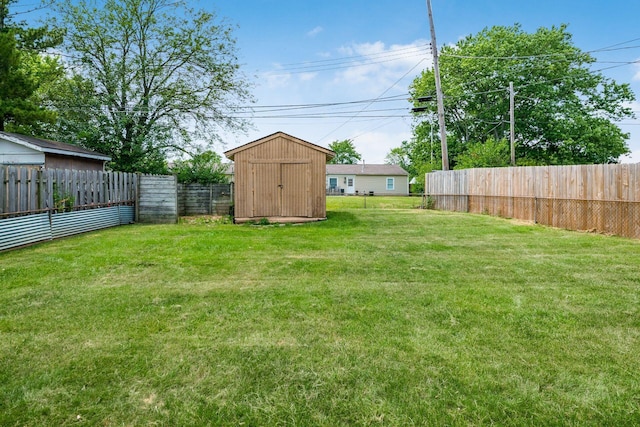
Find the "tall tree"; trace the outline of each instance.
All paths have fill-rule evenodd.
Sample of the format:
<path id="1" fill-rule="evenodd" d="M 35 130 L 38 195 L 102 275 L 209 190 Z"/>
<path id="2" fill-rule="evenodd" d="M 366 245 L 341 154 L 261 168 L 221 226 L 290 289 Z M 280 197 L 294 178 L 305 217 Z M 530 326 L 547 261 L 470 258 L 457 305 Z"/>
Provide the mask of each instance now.
<path id="1" fill-rule="evenodd" d="M 86 146 L 113 156 L 113 169 L 125 171 L 154 172 L 163 169 L 164 156 L 177 151 L 192 151 L 197 144 L 210 145 L 219 139 L 220 130 L 238 131 L 247 123 L 233 114 L 239 107 L 252 100 L 247 83 L 239 68 L 232 28 L 210 13 L 189 8 L 184 0 L 106 0 L 98 7 L 86 0 L 66 0 L 58 4 L 58 11 L 68 32 L 66 45 L 77 76 L 65 83 L 56 99 L 62 117 L 59 130 Z M 73 93 L 78 98 L 68 98 Z"/>
<path id="2" fill-rule="evenodd" d="M 62 40 L 62 30 L 51 30 L 46 26 L 35 28 L 27 28 L 24 23 L 15 23 L 9 8 L 16 0 L 0 0 L 0 131 L 7 130 L 36 135 L 42 133 L 41 126 L 55 121 L 55 114 L 43 105 L 41 95 L 45 88 L 63 75 L 63 70 L 57 59 L 43 54 L 46 49 L 59 45 Z"/>
<path id="3" fill-rule="evenodd" d="M 620 84 L 590 69 L 596 58 L 575 47 L 565 26 L 541 28 L 534 33 L 526 33 L 517 25 L 512 27 L 495 26 L 460 40 L 456 45 L 443 47 L 439 58 L 445 103 L 447 129 L 454 145 L 458 144 L 458 154 L 463 154 L 470 144 L 483 143 L 491 138 L 498 141 L 509 137 L 509 83 L 513 82 L 515 89 L 515 125 L 516 153 L 519 164 L 567 164 L 616 162 L 619 156 L 628 152 L 626 141 L 629 137 L 617 127 L 615 121 L 634 116 L 627 104 L 635 98 L 628 84 Z M 433 70 L 425 70 L 413 83 L 410 90 L 415 98 L 433 94 L 435 90 Z M 435 112 L 435 105 L 427 104 L 427 111 Z M 456 161 L 455 152 L 449 154 L 454 165 Z"/>
<path id="4" fill-rule="evenodd" d="M 335 157 L 331 159 L 329 163 L 334 164 L 355 164 L 361 160 L 361 155 L 356 150 L 352 140 L 347 139 L 341 141 L 337 140 L 329 144 L 329 149 L 336 153 Z"/>

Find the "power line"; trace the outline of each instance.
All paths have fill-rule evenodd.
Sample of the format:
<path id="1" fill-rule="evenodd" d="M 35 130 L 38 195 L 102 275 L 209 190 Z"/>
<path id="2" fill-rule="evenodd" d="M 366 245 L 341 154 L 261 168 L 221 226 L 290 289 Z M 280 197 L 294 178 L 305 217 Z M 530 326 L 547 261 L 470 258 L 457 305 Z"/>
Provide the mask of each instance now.
<path id="1" fill-rule="evenodd" d="M 270 71 L 266 71 L 263 73 L 275 76 L 317 72 L 332 71 L 342 69 L 360 67 L 375 65 L 392 62 L 404 59 L 407 59 L 422 55 L 421 51 L 414 54 L 398 56 L 390 59 L 380 60 L 373 60 L 365 62 L 352 61 L 352 62 L 343 63 L 343 65 L 334 65 L 301 67 L 286 69 L 278 69 Z"/>
<path id="2" fill-rule="evenodd" d="M 362 112 L 366 110 L 375 100 L 381 99 L 386 93 L 394 87 L 410 73 L 422 63 L 426 60 L 424 58 L 417 63 L 410 69 L 401 77 L 397 80 L 388 88 L 384 91 L 376 98 L 366 105 L 361 111 Z M 322 137 L 317 141 L 322 141 L 327 137 L 343 127 L 348 124 L 351 120 L 357 116 L 357 115 L 343 123 L 343 124 L 334 129 L 330 132 Z"/>
<path id="3" fill-rule="evenodd" d="M 363 55 L 356 55 L 339 58 L 310 61 L 306 61 L 297 63 L 290 63 L 282 64 L 283 66 L 296 68 L 297 67 L 306 66 L 314 64 L 340 62 L 352 62 L 360 58 L 367 58 L 367 59 L 379 57 L 383 57 L 400 53 L 406 51 L 412 51 L 419 50 L 425 47 L 430 47 L 429 43 L 425 44 L 396 49 L 384 52 L 375 53 Z"/>

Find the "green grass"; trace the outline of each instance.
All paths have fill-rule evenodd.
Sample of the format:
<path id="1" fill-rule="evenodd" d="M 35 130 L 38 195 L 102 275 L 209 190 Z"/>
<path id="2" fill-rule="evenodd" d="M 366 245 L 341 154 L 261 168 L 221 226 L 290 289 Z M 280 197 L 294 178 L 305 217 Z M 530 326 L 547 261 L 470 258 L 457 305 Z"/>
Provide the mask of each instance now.
<path id="1" fill-rule="evenodd" d="M 330 198 L 328 221 L 295 226 L 240 226 L 216 221 L 164 226 L 124 226 L 0 254 L 0 425 L 454 425 L 640 425 L 640 241 L 551 229 L 483 216 L 412 209 L 372 209 L 370 203 L 410 203 L 376 196 L 367 199 L 367 207 L 337 208 L 339 204 L 363 200 L 359 197 Z"/>
<path id="2" fill-rule="evenodd" d="M 327 210 L 362 209 L 366 208 L 371 209 L 401 209 L 418 208 L 422 206 L 422 197 L 418 196 L 333 196 L 327 196 Z"/>

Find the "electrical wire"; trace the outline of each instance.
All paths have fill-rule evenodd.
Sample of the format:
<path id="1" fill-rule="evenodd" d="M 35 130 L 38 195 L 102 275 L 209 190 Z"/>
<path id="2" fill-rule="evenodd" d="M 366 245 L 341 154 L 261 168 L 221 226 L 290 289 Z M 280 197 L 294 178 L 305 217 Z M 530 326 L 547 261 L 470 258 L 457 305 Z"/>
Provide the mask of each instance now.
<path id="1" fill-rule="evenodd" d="M 375 57 L 379 55 L 383 56 L 387 54 L 405 51 L 406 50 L 411 50 L 420 49 L 426 47 L 430 47 L 430 43 L 425 44 L 396 49 L 385 52 L 374 53 L 365 55 L 356 55 L 339 58 L 310 61 L 295 63 L 281 64 L 284 66 L 289 66 L 294 67 L 301 66 L 318 63 L 339 62 L 349 61 L 353 61 L 357 58 L 368 58 Z"/>
<path id="2" fill-rule="evenodd" d="M 418 62 L 401 77 L 397 80 L 388 88 L 379 95 L 376 100 L 381 98 L 390 90 L 394 87 L 422 63 L 426 60 L 424 58 Z M 322 141 L 330 135 L 345 126 L 354 118 L 359 115 L 357 114 L 353 117 L 344 122 L 343 124 L 334 129 L 323 137 L 318 140 Z M 361 111 L 362 112 L 366 110 L 373 102 L 367 104 Z"/>

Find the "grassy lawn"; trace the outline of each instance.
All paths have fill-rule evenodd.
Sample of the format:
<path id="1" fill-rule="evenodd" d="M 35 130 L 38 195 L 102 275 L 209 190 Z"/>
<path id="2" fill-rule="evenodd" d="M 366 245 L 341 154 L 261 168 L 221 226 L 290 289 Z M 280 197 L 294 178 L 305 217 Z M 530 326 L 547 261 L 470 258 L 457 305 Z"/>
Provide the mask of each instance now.
<path id="1" fill-rule="evenodd" d="M 168 226 L 124 226 L 0 254 L 0 425 L 265 425 L 450 425 L 572 425 L 640 425 L 640 241 L 551 229 L 484 216 L 409 209 L 420 204 L 420 198 L 371 198 L 360 197 L 337 197 L 328 199 L 328 221 L 294 226 L 250 226 L 204 220 Z"/>

